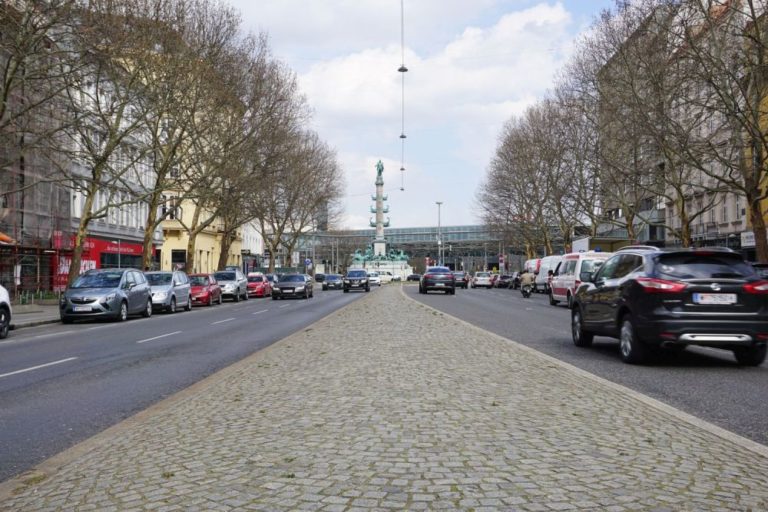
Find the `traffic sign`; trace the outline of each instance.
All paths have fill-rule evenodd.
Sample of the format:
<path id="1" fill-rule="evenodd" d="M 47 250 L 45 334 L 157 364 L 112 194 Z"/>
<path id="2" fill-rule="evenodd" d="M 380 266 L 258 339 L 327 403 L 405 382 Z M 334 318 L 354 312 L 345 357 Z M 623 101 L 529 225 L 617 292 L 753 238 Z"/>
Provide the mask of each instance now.
<path id="1" fill-rule="evenodd" d="M 310 266 L 312 262 L 313 261 L 309 258 L 306 258 L 305 261 L 305 266 Z"/>

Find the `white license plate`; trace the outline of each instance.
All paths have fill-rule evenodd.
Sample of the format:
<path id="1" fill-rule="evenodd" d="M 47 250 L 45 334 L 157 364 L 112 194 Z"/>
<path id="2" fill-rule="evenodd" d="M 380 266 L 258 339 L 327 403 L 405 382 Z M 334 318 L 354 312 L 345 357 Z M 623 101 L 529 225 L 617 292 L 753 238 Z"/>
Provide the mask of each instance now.
<path id="1" fill-rule="evenodd" d="M 446 285 L 443 283 L 435 283 L 436 286 L 441 287 Z"/>
<path id="2" fill-rule="evenodd" d="M 76 312 L 88 312 L 92 311 L 92 307 L 90 306 L 73 306 L 73 311 Z"/>
<path id="3" fill-rule="evenodd" d="M 699 293 L 693 293 L 693 303 L 705 305 L 731 305 L 737 303 L 737 294 Z"/>

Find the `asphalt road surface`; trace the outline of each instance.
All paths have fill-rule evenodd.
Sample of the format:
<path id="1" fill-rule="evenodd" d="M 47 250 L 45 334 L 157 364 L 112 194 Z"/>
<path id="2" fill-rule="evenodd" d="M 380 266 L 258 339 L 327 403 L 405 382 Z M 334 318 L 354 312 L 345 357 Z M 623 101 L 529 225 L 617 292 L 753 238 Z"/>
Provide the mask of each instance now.
<path id="1" fill-rule="evenodd" d="M 19 330 L 0 344 L 0 481 L 5 480 L 144 409 L 170 395 L 312 323 L 365 294 L 322 291 L 317 285 L 313 299 L 280 300 L 254 299 L 238 303 L 225 302 L 223 306 L 197 307 L 192 311 L 173 314 L 154 314 L 150 319 L 132 318 L 125 323 L 92 322 L 67 325 L 58 324 Z"/>
<path id="2" fill-rule="evenodd" d="M 768 367 L 765 363 L 759 367 L 739 367 L 731 352 L 708 348 L 690 347 L 680 354 L 668 353 L 646 366 L 625 365 L 620 359 L 617 340 L 597 336 L 592 348 L 578 348 L 573 344 L 570 334 L 570 310 L 563 306 L 550 306 L 546 295 L 536 294 L 525 300 L 519 290 L 497 289 L 459 289 L 453 297 L 436 291 L 420 296 L 417 286 L 406 286 L 406 294 L 434 308 L 571 364 L 599 376 L 637 391 L 759 443 L 768 445 Z"/>

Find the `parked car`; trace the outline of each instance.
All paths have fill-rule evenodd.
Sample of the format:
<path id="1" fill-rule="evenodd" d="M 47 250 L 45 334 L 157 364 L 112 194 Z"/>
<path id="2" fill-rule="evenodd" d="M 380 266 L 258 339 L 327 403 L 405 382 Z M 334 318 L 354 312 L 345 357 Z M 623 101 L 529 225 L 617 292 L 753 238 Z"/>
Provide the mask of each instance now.
<path id="1" fill-rule="evenodd" d="M 342 276 L 337 274 L 327 274 L 324 281 L 322 284 L 322 290 L 337 289 L 342 289 L 343 285 Z"/>
<path id="2" fill-rule="evenodd" d="M 249 297 L 266 297 L 271 296 L 272 286 L 270 282 L 265 275 L 259 272 L 252 272 L 247 274 L 247 290 Z"/>
<path id="3" fill-rule="evenodd" d="M 371 272 L 367 272 L 369 284 L 372 286 L 374 285 L 379 286 L 381 286 L 381 278 L 378 272 L 375 271 Z"/>
<path id="4" fill-rule="evenodd" d="M 348 293 L 352 289 L 364 290 L 369 293 L 370 289 L 370 284 L 368 280 L 368 275 L 366 271 L 362 269 L 349 269 L 343 279 L 343 289 L 344 293 Z"/>
<path id="5" fill-rule="evenodd" d="M 477 271 L 474 275 L 470 284 L 471 288 L 483 287 L 488 288 L 492 288 L 491 273 L 486 271 Z"/>
<path id="6" fill-rule="evenodd" d="M 618 338 L 622 361 L 629 363 L 643 363 L 655 347 L 682 349 L 689 345 L 700 345 L 731 350 L 739 364 L 753 366 L 761 365 L 765 359 L 768 331 L 768 280 L 759 276 L 753 267 L 737 253 L 727 249 L 703 248 L 666 251 L 646 249 L 619 250 L 594 273 L 585 272 L 579 277 L 583 283 L 575 294 L 571 319 L 573 343 L 581 347 L 589 346 L 596 334 Z"/>
<path id="7" fill-rule="evenodd" d="M 508 286 L 512 289 L 519 289 L 520 287 L 520 272 L 512 272 L 510 276 L 510 286 Z"/>
<path id="8" fill-rule="evenodd" d="M 392 277 L 392 281 L 395 282 L 402 282 L 402 276 L 399 274 L 394 274 Z"/>
<path id="9" fill-rule="evenodd" d="M 466 272 L 462 271 L 454 271 L 455 285 L 458 289 L 459 288 L 467 289 L 470 280 L 469 276 Z"/>
<path id="10" fill-rule="evenodd" d="M 759 275 L 764 278 L 768 278 L 768 263 L 752 263 L 752 265 L 757 273 Z"/>
<path id="11" fill-rule="evenodd" d="M 533 272 L 534 274 L 538 274 L 540 268 L 541 262 L 541 258 L 535 258 L 524 261 L 523 271 Z"/>
<path id="12" fill-rule="evenodd" d="M 154 271 L 152 272 L 145 272 L 144 274 L 150 286 L 153 308 L 160 309 L 170 313 L 175 313 L 178 307 L 183 307 L 186 311 L 190 311 L 192 307 L 191 292 L 191 288 L 188 277 L 183 271 Z"/>
<path id="13" fill-rule="evenodd" d="M 455 294 L 455 278 L 453 272 L 447 267 L 436 266 L 427 268 L 426 272 L 421 277 L 419 288 L 419 293 L 424 294 L 431 290 L 440 290 L 452 295 Z"/>
<path id="14" fill-rule="evenodd" d="M 137 269 L 127 268 L 117 269 L 93 269 L 82 274 L 69 286 L 61 297 L 59 305 L 61 319 L 63 323 L 70 323 L 77 318 L 107 318 L 119 321 L 125 321 L 131 315 L 140 314 L 145 317 L 151 317 L 153 310 L 153 306 L 149 284 L 143 273 Z"/>
<path id="15" fill-rule="evenodd" d="M 511 280 L 511 276 L 507 274 L 504 274 L 499 276 L 495 283 L 495 287 L 498 288 L 509 288 Z"/>
<path id="16" fill-rule="evenodd" d="M 264 275 L 270 283 L 271 287 L 275 286 L 279 280 L 279 276 L 276 274 L 272 273 L 268 273 Z"/>
<path id="17" fill-rule="evenodd" d="M 247 279 L 241 271 L 237 270 L 228 270 L 215 272 L 214 276 L 221 288 L 223 298 L 230 298 L 235 302 L 239 302 L 241 299 L 248 300 Z"/>
<path id="18" fill-rule="evenodd" d="M 302 297 L 306 299 L 313 297 L 313 284 L 311 278 L 304 274 L 286 274 L 281 276 L 277 284 L 272 289 L 272 299 L 275 300 L 293 297 L 296 298 Z"/>
<path id="19" fill-rule="evenodd" d="M 322 273 L 316 273 L 314 277 L 315 282 L 319 283 L 323 283 L 326 277 L 326 274 Z"/>
<path id="20" fill-rule="evenodd" d="M 395 280 L 395 276 L 389 271 L 378 271 L 379 276 L 381 281 L 381 283 L 386 284 L 391 282 Z"/>
<path id="21" fill-rule="evenodd" d="M 541 259 L 538 273 L 535 278 L 534 284 L 535 284 L 534 290 L 538 293 L 544 293 L 548 294 L 554 276 L 554 272 L 563 257 L 560 255 L 554 255 L 552 256 L 547 256 Z"/>
<path id="22" fill-rule="evenodd" d="M 420 281 L 421 275 L 422 274 L 412 273 L 414 274 L 410 274 L 406 277 L 406 281 L 416 281 L 416 282 Z"/>
<path id="23" fill-rule="evenodd" d="M 215 303 L 222 304 L 223 300 L 222 292 L 221 288 L 213 274 L 201 273 L 189 275 L 190 280 L 192 300 L 193 305 L 195 304 L 211 306 Z"/>
<path id="24" fill-rule="evenodd" d="M 582 282 L 579 276 L 585 273 L 590 273 L 596 271 L 602 263 L 614 254 L 595 251 L 584 252 L 570 253 L 565 255 L 555 270 L 550 288 L 549 301 L 550 305 L 556 305 L 562 301 L 566 301 L 569 308 L 572 307 L 573 296 Z"/>
<path id="25" fill-rule="evenodd" d="M 12 310 L 9 292 L 0 284 L 0 339 L 3 339 L 7 337 L 9 332 L 12 319 Z"/>

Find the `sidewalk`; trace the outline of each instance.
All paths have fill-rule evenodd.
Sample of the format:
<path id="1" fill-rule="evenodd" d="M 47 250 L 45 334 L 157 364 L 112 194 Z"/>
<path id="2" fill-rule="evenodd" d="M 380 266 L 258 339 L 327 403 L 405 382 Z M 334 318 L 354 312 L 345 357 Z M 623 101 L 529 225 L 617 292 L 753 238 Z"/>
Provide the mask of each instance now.
<path id="1" fill-rule="evenodd" d="M 681 414 L 652 400 L 421 305 L 403 295 L 400 287 L 383 287 L 322 320 L 44 463 L 34 472 L 0 485 L 0 510 L 84 510 L 231 510 L 320 511 L 425 510 L 525 511 L 600 510 L 615 512 L 635 510 L 768 510 L 768 452 L 766 448 Z"/>
<path id="2" fill-rule="evenodd" d="M 13 330 L 17 329 L 51 323 L 56 323 L 60 321 L 59 309 L 57 305 L 36 305 L 16 305 L 12 306 L 12 319 L 11 326 Z"/>

